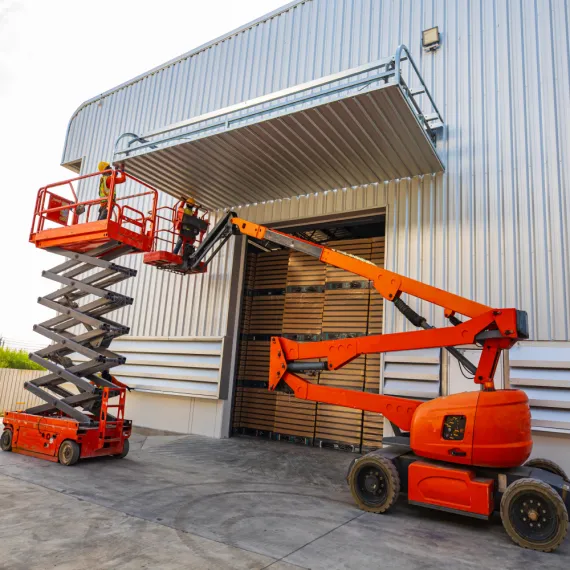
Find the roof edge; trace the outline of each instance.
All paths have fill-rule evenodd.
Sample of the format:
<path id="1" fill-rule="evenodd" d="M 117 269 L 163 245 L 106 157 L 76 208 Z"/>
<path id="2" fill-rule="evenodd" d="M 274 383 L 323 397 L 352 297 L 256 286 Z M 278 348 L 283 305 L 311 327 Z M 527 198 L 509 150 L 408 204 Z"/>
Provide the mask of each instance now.
<path id="1" fill-rule="evenodd" d="M 234 36 L 270 19 L 280 15 L 290 10 L 298 5 L 304 4 L 313 0 L 294 0 L 262 16 L 228 32 L 162 64 L 127 81 L 113 88 L 87 100 L 77 107 L 69 120 L 66 131 L 64 147 L 61 162 L 61 166 L 65 165 L 64 159 L 67 147 L 70 129 L 73 121 L 83 108 L 135 83 L 170 66 L 178 63 L 212 47 L 216 44 L 227 40 Z"/>

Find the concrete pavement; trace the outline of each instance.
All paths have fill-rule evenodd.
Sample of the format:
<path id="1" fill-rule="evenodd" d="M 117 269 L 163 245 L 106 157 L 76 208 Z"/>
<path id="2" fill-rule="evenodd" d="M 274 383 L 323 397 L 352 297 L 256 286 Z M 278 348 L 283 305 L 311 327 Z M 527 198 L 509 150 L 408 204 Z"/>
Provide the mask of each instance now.
<path id="1" fill-rule="evenodd" d="M 14 569 L 137 568 L 236 568 L 284 570 L 297 568 L 326 569 L 410 568 L 517 569 L 527 564 L 548 566 L 552 570 L 570 567 L 570 544 L 568 540 L 556 553 L 544 554 L 517 548 L 505 534 L 498 518 L 487 522 L 409 506 L 402 499 L 389 515 L 371 515 L 355 508 L 344 478 L 351 454 L 278 442 L 240 438 L 216 440 L 194 436 L 134 436 L 129 456 L 123 460 L 105 458 L 81 462 L 71 468 L 10 453 L 0 453 L 0 482 L 3 501 L 0 510 L 0 568 Z"/>

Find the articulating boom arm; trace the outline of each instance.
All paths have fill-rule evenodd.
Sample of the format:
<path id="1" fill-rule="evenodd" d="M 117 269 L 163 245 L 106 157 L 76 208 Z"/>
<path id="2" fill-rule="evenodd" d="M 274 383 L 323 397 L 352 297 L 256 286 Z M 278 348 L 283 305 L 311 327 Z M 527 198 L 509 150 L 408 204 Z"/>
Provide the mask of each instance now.
<path id="1" fill-rule="evenodd" d="M 511 348 L 518 340 L 528 338 L 527 316 L 525 312 L 514 309 L 495 309 L 384 269 L 366 260 L 241 219 L 230 211 L 211 232 L 212 240 L 206 239 L 193 256 L 199 262 L 218 241 L 225 242 L 232 233 L 240 233 L 259 240 L 264 240 L 308 254 L 327 264 L 346 270 L 372 282 L 375 288 L 382 297 L 394 303 L 397 309 L 414 325 L 425 330 L 337 340 L 301 343 L 279 337 L 272 337 L 271 348 L 269 389 L 274 390 L 282 379 L 299 398 L 334 404 L 381 413 L 402 429 L 407 430 L 414 410 L 421 402 L 407 399 L 314 385 L 294 374 L 306 370 L 337 370 L 362 354 L 366 354 L 440 347 L 445 348 L 474 374 L 474 382 L 487 390 L 494 390 L 494 375 L 502 350 Z M 401 298 L 403 292 L 442 307 L 452 326 L 438 329 L 430 326 L 425 319 L 413 311 Z M 483 345 L 482 355 L 477 368 L 456 350 L 455 346 L 475 343 Z M 456 318 L 456 313 L 469 318 L 464 322 Z M 310 359 L 322 359 L 321 362 L 303 362 Z"/>

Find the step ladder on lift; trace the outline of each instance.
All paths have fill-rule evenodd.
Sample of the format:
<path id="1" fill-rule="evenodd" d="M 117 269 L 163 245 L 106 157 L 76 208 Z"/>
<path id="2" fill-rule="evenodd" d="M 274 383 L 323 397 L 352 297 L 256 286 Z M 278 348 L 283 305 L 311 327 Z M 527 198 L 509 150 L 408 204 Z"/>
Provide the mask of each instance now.
<path id="1" fill-rule="evenodd" d="M 109 313 L 132 304 L 132 298 L 110 289 L 116 285 L 136 276 L 136 270 L 116 263 L 118 258 L 131 254 L 149 252 L 155 242 L 158 191 L 128 174 L 110 170 L 103 173 L 95 173 L 40 188 L 37 197 L 30 239 L 36 247 L 63 257 L 64 261 L 41 274 L 59 285 L 57 290 L 37 300 L 40 304 L 57 312 L 56 316 L 35 326 L 34 330 L 53 342 L 48 347 L 30 355 L 30 359 L 47 369 L 46 375 L 26 383 L 25 388 L 45 402 L 22 411 L 6 411 L 1 444 L 3 450 L 9 450 L 71 465 L 81 458 L 108 455 L 123 457 L 128 453 L 128 441 L 131 431 L 131 422 L 124 417 L 126 386 L 108 373 L 112 368 L 124 364 L 126 359 L 109 349 L 112 340 L 129 332 L 129 328 L 107 317 Z M 106 219 L 97 220 L 102 199 L 78 201 L 73 183 L 98 184 L 101 174 L 108 176 L 110 193 Z M 64 198 L 52 190 L 63 186 L 71 187 L 72 198 Z M 151 208 L 147 215 L 131 206 L 135 198 Z M 126 192 L 116 192 L 118 184 L 124 180 Z"/>

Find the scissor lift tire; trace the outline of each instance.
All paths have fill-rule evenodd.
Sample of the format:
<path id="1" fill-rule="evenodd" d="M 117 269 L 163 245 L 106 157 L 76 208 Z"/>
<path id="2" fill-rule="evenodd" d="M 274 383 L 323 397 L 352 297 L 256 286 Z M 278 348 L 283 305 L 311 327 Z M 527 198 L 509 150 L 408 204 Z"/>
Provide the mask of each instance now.
<path id="1" fill-rule="evenodd" d="M 80 454 L 80 447 L 78 443 L 72 440 L 68 439 L 63 441 L 59 448 L 58 455 L 59 461 L 62 465 L 66 466 L 70 466 L 74 464 L 79 460 Z"/>
<path id="2" fill-rule="evenodd" d="M 126 438 L 124 441 L 123 449 L 121 453 L 113 456 L 114 457 L 120 459 L 124 458 L 128 455 L 129 451 L 129 447 L 130 447 L 128 438 L 127 440 Z"/>
<path id="3" fill-rule="evenodd" d="M 12 433 L 11 429 L 5 429 L 2 434 L 0 438 L 0 448 L 4 451 L 11 451 L 12 447 Z"/>

